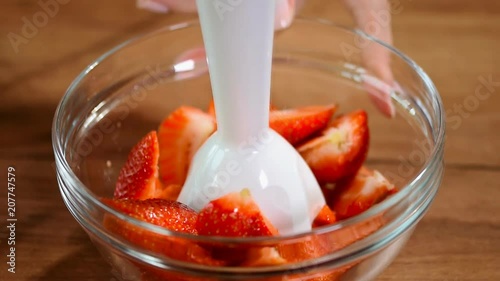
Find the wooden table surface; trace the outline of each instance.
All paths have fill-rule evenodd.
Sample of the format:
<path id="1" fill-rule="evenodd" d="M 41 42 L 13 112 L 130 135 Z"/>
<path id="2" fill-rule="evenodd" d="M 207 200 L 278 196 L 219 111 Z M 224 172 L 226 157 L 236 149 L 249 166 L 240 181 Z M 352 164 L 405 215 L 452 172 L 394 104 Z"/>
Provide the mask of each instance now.
<path id="1" fill-rule="evenodd" d="M 16 243 L 16 274 L 7 273 L 7 230 L 6 226 L 7 184 L 3 183 L 0 192 L 0 280 L 36 280 L 40 281 L 85 280 L 114 280 L 112 271 L 104 262 L 65 207 L 61 199 L 55 177 L 51 144 L 51 123 L 56 106 L 67 86 L 86 65 L 111 47 L 135 35 L 193 15 L 157 15 L 135 9 L 133 1 L 119 1 L 115 0 L 61 1 L 57 12 L 44 19 L 38 1 L 13 0 L 0 3 L 0 145 L 1 178 L 5 183 L 8 166 L 15 166 L 17 206 Z M 395 45 L 421 65 L 435 82 L 443 98 L 449 118 L 445 153 L 446 169 L 443 184 L 431 209 L 419 225 L 405 249 L 378 280 L 500 280 L 500 109 L 500 54 L 500 2 L 489 0 L 402 0 L 394 1 L 399 10 L 394 16 Z M 347 25 L 353 22 L 337 0 L 310 0 L 301 14 L 328 18 Z M 7 36 L 11 32 L 21 35 L 25 20 L 38 23 L 34 31 L 24 30 L 28 36 L 18 43 L 16 53 Z M 476 89 L 483 84 L 483 90 L 490 94 L 486 100 L 475 99 Z"/>

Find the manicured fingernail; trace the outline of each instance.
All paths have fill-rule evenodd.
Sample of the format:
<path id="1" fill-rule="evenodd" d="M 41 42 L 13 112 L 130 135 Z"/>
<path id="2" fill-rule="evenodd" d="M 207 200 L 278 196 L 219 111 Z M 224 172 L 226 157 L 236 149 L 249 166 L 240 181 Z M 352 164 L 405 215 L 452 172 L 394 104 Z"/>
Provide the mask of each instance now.
<path id="1" fill-rule="evenodd" d="M 167 13 L 169 10 L 168 6 L 162 3 L 150 0 L 137 0 L 136 4 L 137 8 L 143 9 L 158 13 Z"/>
<path id="2" fill-rule="evenodd" d="M 403 89 L 402 88 L 398 82 L 394 82 L 394 90 L 398 92 L 403 93 Z"/>
<path id="3" fill-rule="evenodd" d="M 290 26 L 292 22 L 295 15 L 295 0 L 276 0 L 276 8 L 275 25 L 275 29 L 277 30 L 286 28 Z"/>
<path id="4" fill-rule="evenodd" d="M 395 107 L 392 100 L 391 95 L 393 91 L 397 91 L 396 86 L 392 87 L 383 81 L 379 79 L 369 75 L 362 75 L 365 89 L 368 93 L 372 101 L 379 110 L 385 115 L 390 118 L 394 117 L 396 113 Z"/>

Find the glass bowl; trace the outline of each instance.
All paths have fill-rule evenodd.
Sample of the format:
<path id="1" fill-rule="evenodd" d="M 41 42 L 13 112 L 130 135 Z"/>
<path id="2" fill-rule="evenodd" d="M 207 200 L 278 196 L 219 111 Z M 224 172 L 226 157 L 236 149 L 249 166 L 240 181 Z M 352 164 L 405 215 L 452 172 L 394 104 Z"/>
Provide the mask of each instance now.
<path id="1" fill-rule="evenodd" d="M 336 103 L 344 113 L 361 108 L 368 112 L 371 136 L 367 167 L 378 170 L 398 187 L 400 191 L 360 215 L 306 233 L 289 236 L 249 238 L 220 238 L 196 236 L 173 232 L 122 214 L 102 203 L 99 199 L 112 196 L 118 173 L 132 146 L 148 132 L 156 129 L 164 117 L 182 104 L 206 109 L 211 99 L 210 83 L 204 58 L 185 59 L 187 55 L 203 45 L 199 23 L 195 21 L 176 24 L 126 42 L 111 50 L 87 67 L 70 86 L 56 111 L 52 133 L 58 181 L 63 199 L 69 210 L 122 280 L 372 280 L 395 258 L 430 205 L 439 187 L 443 173 L 444 120 L 440 97 L 429 77 L 410 59 L 393 48 L 363 33 L 320 20 L 297 19 L 290 29 L 276 33 L 272 78 L 272 104 L 279 108 Z M 180 259 L 174 253 L 181 251 L 193 255 L 206 244 L 237 256 L 242 252 L 283 247 L 291 251 L 311 247 L 311 254 L 284 265 L 262 266 L 235 266 Z M 362 52 L 364 46 L 359 42 L 371 42 L 391 54 L 390 67 L 397 85 L 390 93 L 396 109 L 395 118 L 388 118 L 379 112 L 367 93 L 367 83 L 377 81 L 377 77 L 363 67 Z M 161 243 L 171 240 L 170 249 L 161 253 L 149 251 L 110 230 L 102 222 L 108 220 L 125 222 L 137 232 L 152 235 Z"/>

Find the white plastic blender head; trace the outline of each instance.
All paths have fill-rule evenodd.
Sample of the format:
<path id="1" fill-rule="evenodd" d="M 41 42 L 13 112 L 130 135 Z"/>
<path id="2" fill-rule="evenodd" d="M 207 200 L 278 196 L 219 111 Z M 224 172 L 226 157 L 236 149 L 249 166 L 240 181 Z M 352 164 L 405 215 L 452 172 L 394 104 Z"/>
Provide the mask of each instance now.
<path id="1" fill-rule="evenodd" d="M 235 0 L 231 1 L 209 0 L 197 0 L 198 9 L 207 56 L 218 124 L 218 130 L 199 150 L 193 159 L 187 179 L 179 198 L 182 202 L 198 211 L 211 201 L 231 192 L 237 192 L 245 188 L 249 189 L 263 213 L 282 234 L 288 234 L 309 231 L 313 220 L 325 203 L 323 196 L 313 174 L 305 162 L 293 147 L 278 134 L 269 128 L 269 110 L 275 2 L 270 0 Z"/>

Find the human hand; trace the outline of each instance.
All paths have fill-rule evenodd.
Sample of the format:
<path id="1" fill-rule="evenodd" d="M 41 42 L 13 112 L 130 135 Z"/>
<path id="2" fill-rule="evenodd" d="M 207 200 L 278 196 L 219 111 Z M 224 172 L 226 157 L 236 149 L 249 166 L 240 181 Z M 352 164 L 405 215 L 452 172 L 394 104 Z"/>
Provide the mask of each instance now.
<path id="1" fill-rule="evenodd" d="M 170 11 L 177 12 L 197 12 L 196 0 L 137 0 L 136 4 L 138 8 L 144 9 L 159 13 L 166 13 Z M 289 26 L 292 22 L 296 12 L 303 4 L 304 0 L 276 0 L 276 12 L 275 29 L 283 29 Z"/>
<path id="2" fill-rule="evenodd" d="M 391 99 L 391 92 L 395 89 L 397 89 L 397 85 L 394 81 L 390 66 L 390 52 L 385 48 L 370 41 L 365 40 L 364 44 L 360 48 L 365 68 L 373 75 L 365 78 L 365 87 L 374 103 L 379 108 L 381 112 L 390 117 L 395 116 L 395 109 Z M 342 0 L 352 15 L 359 29 L 370 35 L 379 39 L 392 45 L 391 17 L 389 0 Z M 166 13 L 170 11 L 183 12 L 196 12 L 196 0 L 137 0 L 137 7 L 161 13 Z M 275 27 L 277 30 L 286 28 L 291 25 L 297 12 L 303 5 L 306 0 L 276 0 L 276 14 Z M 181 57 L 184 59 L 191 57 L 205 57 L 204 49 L 198 49 L 189 51 Z"/>

